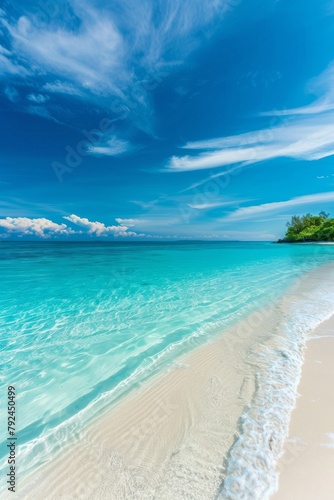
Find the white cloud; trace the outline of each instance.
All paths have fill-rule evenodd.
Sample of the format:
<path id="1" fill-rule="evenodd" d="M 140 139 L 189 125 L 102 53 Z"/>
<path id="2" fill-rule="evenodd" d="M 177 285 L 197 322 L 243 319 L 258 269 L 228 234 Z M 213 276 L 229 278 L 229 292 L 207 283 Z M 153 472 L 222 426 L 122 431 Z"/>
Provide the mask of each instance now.
<path id="1" fill-rule="evenodd" d="M 317 179 L 327 179 L 331 177 L 334 177 L 334 174 L 329 174 L 331 175 L 325 175 L 317 176 Z"/>
<path id="2" fill-rule="evenodd" d="M 111 18 L 105 13 L 100 13 L 87 6 L 83 5 L 78 13 L 82 20 L 81 27 L 76 30 L 47 25 L 34 30 L 34 37 L 26 37 L 26 31 L 33 31 L 33 21 L 25 17 L 21 17 L 16 25 L 11 24 L 6 21 L 3 22 L 11 37 L 12 45 L 16 53 L 23 61 L 33 63 L 36 70 L 64 76 L 84 88 L 92 89 L 95 94 L 105 91 L 114 91 L 114 78 L 107 78 L 119 73 L 119 62 L 125 55 L 122 49 L 121 38 Z"/>
<path id="3" fill-rule="evenodd" d="M 93 222 L 86 218 L 82 218 L 73 214 L 69 216 L 64 216 L 64 220 L 65 219 L 87 230 L 88 235 L 99 236 L 97 237 L 104 236 L 112 235 L 115 237 L 156 237 L 154 236 L 142 233 L 139 234 L 135 232 L 127 230 L 131 227 L 135 225 L 136 219 L 123 219 L 117 218 L 115 219 L 120 225 L 107 226 L 103 223 L 98 221 Z"/>
<path id="4" fill-rule="evenodd" d="M 275 212 L 289 208 L 306 205 L 319 204 L 334 202 L 334 191 L 331 192 L 319 193 L 297 197 L 285 201 L 275 202 L 241 208 L 231 213 L 222 219 L 222 221 L 233 221 L 250 219 L 255 218 L 260 215 Z"/>
<path id="5" fill-rule="evenodd" d="M 97 221 L 93 222 L 86 218 L 82 218 L 73 214 L 64 218 L 73 224 L 81 227 L 77 230 L 64 223 L 57 223 L 43 217 L 38 218 L 22 217 L 7 217 L 0 220 L 0 238 L 21 237 L 25 236 L 43 238 L 62 237 L 80 235 L 82 236 L 89 235 L 93 237 L 110 236 L 117 238 L 171 239 L 189 239 L 198 238 L 221 239 L 227 237 L 236 237 L 237 233 L 212 229 L 206 223 L 201 226 L 196 226 L 196 231 L 188 225 L 178 226 L 179 234 L 169 234 L 165 232 L 166 226 L 171 222 L 161 217 L 155 221 L 144 221 L 141 219 L 123 219 L 117 218 L 117 222 L 122 223 L 117 226 L 107 226 L 103 223 Z M 164 232 L 165 234 L 154 235 L 145 233 L 138 233 L 128 230 L 128 228 L 140 222 L 144 224 L 155 226 Z M 241 239 L 254 239 L 269 238 L 263 233 L 257 232 L 247 233 L 240 232 Z M 174 224 L 178 221 L 173 220 Z M 209 231 L 213 231 L 209 235 Z M 126 226 L 124 222 L 128 223 Z"/>
<path id="6" fill-rule="evenodd" d="M 266 136 L 266 132 L 264 130 L 255 132 L 250 132 L 234 136 L 231 136 L 213 139 L 204 140 L 186 143 L 183 147 L 183 149 L 215 150 L 218 150 L 227 148 L 231 148 L 240 146 L 240 143 L 250 146 L 255 144 L 259 142 L 263 142 L 261 138 Z"/>
<path id="7" fill-rule="evenodd" d="M 334 113 L 316 119 L 298 120 L 293 123 L 288 122 L 277 127 L 261 130 L 250 133 L 218 139 L 186 145 L 186 148 L 206 150 L 198 155 L 173 156 L 169 162 L 167 168 L 172 171 L 187 171 L 214 168 L 240 163 L 249 164 L 281 157 L 288 157 L 296 159 L 317 160 L 334 154 Z"/>
<path id="8" fill-rule="evenodd" d="M 137 224 L 141 222 L 143 222 L 139 219 L 131 219 L 133 218 L 128 219 L 116 218 L 116 222 L 122 225 L 124 225 L 128 227 L 133 227 Z"/>
<path id="9" fill-rule="evenodd" d="M 1 54 L 2 72 L 35 77 L 34 92 L 49 92 L 83 96 L 102 107 L 111 109 L 110 95 L 121 99 L 136 126 L 150 132 L 152 117 L 151 101 L 148 93 L 157 86 L 174 68 L 184 64 L 185 59 L 200 43 L 204 36 L 213 34 L 212 23 L 223 10 L 226 0 L 195 0 L 189 3 L 178 0 L 142 0 L 114 1 L 101 7 L 88 0 L 68 0 L 68 9 L 61 9 L 44 24 L 31 13 L 27 12 L 15 21 L 8 16 L 0 18 L 0 23 L 6 29 L 11 50 Z M 220 23 L 214 24 L 218 30 Z"/>
<path id="10" fill-rule="evenodd" d="M 88 152 L 93 155 L 100 156 L 117 156 L 127 152 L 133 149 L 133 147 L 130 142 L 125 140 L 120 139 L 113 137 L 106 141 L 104 145 L 94 146 L 93 145 L 89 146 Z"/>
<path id="11" fill-rule="evenodd" d="M 0 219 L 0 227 L 9 232 L 22 235 L 31 235 L 46 238 L 53 235 L 68 235 L 75 234 L 74 230 L 70 228 L 64 223 L 58 224 L 48 219 L 44 218 L 11 217 L 7 217 L 4 219 Z"/>
<path id="12" fill-rule="evenodd" d="M 12 60 L 6 55 L 0 51 L 0 77 L 3 76 L 10 75 L 23 76 L 27 76 L 30 72 L 27 70 L 22 66 L 13 60 Z"/>
<path id="13" fill-rule="evenodd" d="M 61 124 L 61 122 L 51 115 L 47 108 L 46 108 L 42 106 L 35 105 L 31 105 L 26 108 L 29 113 L 34 115 L 42 117 L 53 121 L 56 123 Z"/>
<path id="14" fill-rule="evenodd" d="M 217 202 L 209 203 L 211 202 L 197 203 L 188 203 L 189 207 L 194 209 L 203 210 L 207 209 L 216 208 L 224 206 L 235 205 L 241 201 L 239 200 L 237 201 L 235 200 L 231 201 L 227 201 Z"/>
<path id="15" fill-rule="evenodd" d="M 56 81 L 47 83 L 43 85 L 43 90 L 54 93 L 65 94 L 72 95 L 81 96 L 84 94 L 72 84 L 66 82 L 62 82 L 58 80 Z"/>
<path id="16" fill-rule="evenodd" d="M 261 113 L 262 116 L 280 116 L 303 115 L 309 115 L 323 113 L 334 109 L 334 65 L 332 62 L 325 71 L 319 76 L 311 80 L 308 85 L 308 90 L 312 95 L 316 94 L 321 96 L 314 102 L 312 102 L 308 105 L 296 108 L 277 110 Z"/>
<path id="17" fill-rule="evenodd" d="M 40 103 L 44 103 L 49 100 L 49 97 L 41 94 L 29 94 L 27 97 L 28 100 L 32 102 L 40 104 Z"/>
<path id="18" fill-rule="evenodd" d="M 0 54 L 10 55 L 10 51 L 4 47 L 4 46 L 0 44 Z"/>
<path id="19" fill-rule="evenodd" d="M 192 154 L 171 157 L 167 165 L 167 171 L 188 171 L 213 168 L 237 164 L 247 165 L 282 157 L 312 161 L 334 155 L 334 65 L 331 65 L 323 74 L 312 82 L 309 90 L 319 93 L 320 97 L 307 106 L 285 110 L 267 112 L 261 114 L 277 117 L 274 124 L 264 129 L 226 137 L 189 142 L 183 146 L 184 149 L 191 150 Z"/>
<path id="20" fill-rule="evenodd" d="M 121 224 L 117 225 L 107 226 L 103 223 L 98 221 L 90 221 L 89 219 L 80 217 L 74 214 L 62 218 L 81 228 L 80 230 L 75 230 L 64 223 L 59 224 L 45 218 L 11 217 L 0 219 L 0 229 L 6 232 L 0 233 L 0 237 L 6 237 L 14 234 L 17 236 L 37 236 L 43 238 L 48 238 L 52 236 L 82 235 L 87 234 L 91 236 L 99 237 L 104 236 L 146 238 L 159 238 L 159 236 L 129 231 L 128 228 L 134 226 L 137 221 L 136 219 L 122 219 L 118 218 L 115 220 Z"/>
<path id="21" fill-rule="evenodd" d="M 123 225 L 121 226 L 107 226 L 103 223 L 97 221 L 93 222 L 86 218 L 80 217 L 74 214 L 68 216 L 64 216 L 64 220 L 65 219 L 69 221 L 86 229 L 88 234 L 92 235 L 101 236 L 111 234 L 117 235 L 115 234 L 123 235 L 127 230 L 129 228 Z"/>
<path id="22" fill-rule="evenodd" d="M 196 189 L 198 187 L 220 177 L 224 177 L 224 176 L 228 177 L 231 174 L 235 175 L 245 166 L 250 164 L 249 162 L 245 162 L 240 164 L 236 166 L 226 168 L 219 172 L 215 174 L 211 174 L 210 176 L 203 179 L 202 180 L 192 184 L 186 188 L 180 191 L 181 193 L 186 192 L 190 190 Z M 216 182 L 219 184 L 220 180 Z"/>

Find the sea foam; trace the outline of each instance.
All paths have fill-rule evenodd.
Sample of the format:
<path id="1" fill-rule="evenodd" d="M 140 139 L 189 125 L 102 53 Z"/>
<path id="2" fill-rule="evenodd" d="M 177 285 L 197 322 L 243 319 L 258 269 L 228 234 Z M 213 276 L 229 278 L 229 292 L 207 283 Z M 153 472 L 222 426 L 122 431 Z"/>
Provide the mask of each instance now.
<path id="1" fill-rule="evenodd" d="M 292 458 L 286 459 L 282 453 L 284 442 L 288 434 L 291 412 L 295 406 L 304 357 L 303 352 L 310 331 L 334 314 L 334 271 L 332 267 L 325 266 L 324 268 L 312 273 L 299 283 L 292 294 L 287 294 L 281 307 L 279 324 L 273 338 L 266 344 L 257 346 L 250 355 L 251 361 L 259 367 L 256 373 L 256 391 L 250 405 L 245 410 L 240 421 L 241 433 L 234 443 L 228 455 L 226 477 L 218 492 L 217 500 L 265 500 L 277 491 L 280 471 Z M 307 447 L 307 443 L 300 443 L 294 458 Z"/>

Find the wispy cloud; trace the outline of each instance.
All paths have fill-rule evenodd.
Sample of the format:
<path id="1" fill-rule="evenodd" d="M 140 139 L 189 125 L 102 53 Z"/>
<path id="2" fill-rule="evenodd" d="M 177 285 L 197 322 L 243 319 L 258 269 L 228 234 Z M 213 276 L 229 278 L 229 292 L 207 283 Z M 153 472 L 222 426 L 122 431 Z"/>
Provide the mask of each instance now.
<path id="1" fill-rule="evenodd" d="M 15 87 L 11 86 L 7 86 L 6 88 L 5 86 L 4 92 L 6 96 L 10 101 L 14 103 L 18 102 L 19 98 L 20 98 L 19 93 Z"/>
<path id="2" fill-rule="evenodd" d="M 255 218 L 263 214 L 267 214 L 280 211 L 282 210 L 305 205 L 312 205 L 324 203 L 334 202 L 334 191 L 330 192 L 320 193 L 296 197 L 289 200 L 277 202 L 268 203 L 241 208 L 231 213 L 222 219 L 222 221 L 237 221 Z"/>
<path id="3" fill-rule="evenodd" d="M 28 100 L 32 102 L 40 104 L 43 103 L 47 102 L 49 99 L 49 97 L 41 94 L 29 94 L 27 97 Z"/>
<path id="4" fill-rule="evenodd" d="M 116 222 L 122 225 L 124 225 L 128 227 L 132 227 L 143 221 L 140 219 L 129 219 L 115 218 Z"/>
<path id="5" fill-rule="evenodd" d="M 90 89 L 94 92 L 99 93 L 107 90 L 113 91 L 115 78 L 108 79 L 112 71 L 118 74 L 118 62 L 124 55 L 121 45 L 121 38 L 110 16 L 101 14 L 83 1 L 82 8 L 76 13 L 82 21 L 78 29 L 67 29 L 59 24 L 50 25 L 46 24 L 37 30 L 32 26 L 33 20 L 23 16 L 18 19 L 16 24 L 11 23 L 7 20 L 3 20 L 3 24 L 8 31 L 17 60 L 26 66 L 30 60 L 35 66 L 35 71 L 40 71 L 43 67 L 43 72 L 48 71 L 53 74 L 57 74 L 71 80 L 81 87 Z M 34 37 L 26 36 L 26 31 L 34 31 Z"/>
<path id="6" fill-rule="evenodd" d="M 249 133 L 205 142 L 201 141 L 195 148 L 205 150 L 198 155 L 173 156 L 166 167 L 171 171 L 188 171 L 215 168 L 240 163 L 249 164 L 281 157 L 287 157 L 312 161 L 334 155 L 334 113 L 323 117 L 289 123 L 273 128 L 265 129 Z"/>
<path id="7" fill-rule="evenodd" d="M 218 178 L 221 177 L 227 176 L 234 173 L 235 174 L 241 169 L 246 166 L 250 164 L 249 162 L 245 162 L 234 166 L 225 168 L 221 171 L 217 173 L 211 175 L 197 182 L 192 184 L 186 188 L 180 191 L 182 193 L 192 190 L 193 190 L 202 185 L 205 184 L 210 181 Z"/>
<path id="8" fill-rule="evenodd" d="M 91 145 L 88 150 L 89 153 L 96 156 L 118 156 L 134 149 L 134 146 L 128 141 L 121 139 L 116 138 L 118 137 L 113 137 L 109 139 L 103 144 L 96 146 Z"/>
<path id="9" fill-rule="evenodd" d="M 56 80 L 57 81 L 47 83 L 43 85 L 42 89 L 45 91 L 52 93 L 61 94 L 66 94 L 70 96 L 83 96 L 84 94 L 74 85 L 73 84 Z"/>
<path id="10" fill-rule="evenodd" d="M 96 1 L 80 0 L 70 0 L 44 23 L 38 22 L 38 18 L 26 9 L 21 16 L 8 15 L 3 9 L 0 18 L 7 46 L 0 46 L 0 76 L 11 75 L 24 80 L 27 86 L 32 85 L 36 95 L 48 92 L 85 98 L 97 106 L 110 109 L 110 97 L 120 98 L 138 127 L 149 128 L 147 123 L 152 113 L 149 91 L 152 87 L 151 81 L 157 81 L 157 75 L 166 74 L 184 64 L 184 60 L 199 44 L 205 34 L 206 28 L 210 29 L 207 34 L 212 32 L 212 22 L 217 16 L 224 4 L 224 0 L 195 0 L 188 4 L 178 0 L 161 0 L 123 1 L 117 0 L 101 8 Z M 140 113 L 136 109 L 134 103 L 142 109 Z"/>
<path id="11" fill-rule="evenodd" d="M 25 77 L 29 75 L 29 70 L 24 67 L 18 63 L 15 59 L 15 57 L 12 52 L 6 49 L 0 45 L 0 77 L 13 76 Z M 1 18 L 0 21 L 1 23 Z"/>
<path id="12" fill-rule="evenodd" d="M 2 217 L 6 216 L 15 218 L 20 216 L 24 217 L 33 218 L 43 218 L 45 213 L 52 213 L 64 215 L 64 210 L 57 206 L 51 204 L 29 201 L 27 199 L 23 199 L 19 197 L 7 196 L 3 196 L 0 200 L 0 213 Z M 2 184 L 7 187 L 7 183 L 0 181 L 0 185 Z"/>
<path id="13" fill-rule="evenodd" d="M 37 105 L 29 105 L 26 109 L 30 114 L 38 116 L 56 122 L 54 123 L 63 124 L 58 119 L 53 116 L 45 106 Z"/>
<path id="14" fill-rule="evenodd" d="M 334 177 L 334 174 L 329 174 L 331 175 L 325 175 L 317 176 L 317 179 L 327 179 L 333 177 Z"/>
<path id="15" fill-rule="evenodd" d="M 313 83 L 312 90 L 322 94 L 320 98 L 307 106 L 285 110 L 267 112 L 260 114 L 280 117 L 278 124 L 262 129 L 236 135 L 186 143 L 182 148 L 193 152 L 191 154 L 173 156 L 168 162 L 166 171 L 189 171 L 214 168 L 238 164 L 248 165 L 267 160 L 283 157 L 309 161 L 317 160 L 334 155 L 334 66 L 332 65 Z"/>
<path id="16" fill-rule="evenodd" d="M 191 208 L 199 210 L 204 210 L 216 208 L 226 206 L 235 205 L 240 203 L 240 200 L 236 201 L 237 200 L 229 200 L 231 201 L 211 202 L 213 203 L 208 202 L 200 203 L 190 203 L 187 205 Z M 248 201 L 246 200 L 241 200 L 244 201 Z"/>
<path id="17" fill-rule="evenodd" d="M 280 116 L 303 115 L 309 115 L 323 113 L 334 110 L 334 65 L 332 62 L 325 71 L 319 76 L 313 79 L 308 83 L 307 88 L 308 92 L 313 95 L 315 94 L 321 96 L 314 101 L 305 106 L 294 108 L 264 112 L 261 113 L 262 116 Z"/>

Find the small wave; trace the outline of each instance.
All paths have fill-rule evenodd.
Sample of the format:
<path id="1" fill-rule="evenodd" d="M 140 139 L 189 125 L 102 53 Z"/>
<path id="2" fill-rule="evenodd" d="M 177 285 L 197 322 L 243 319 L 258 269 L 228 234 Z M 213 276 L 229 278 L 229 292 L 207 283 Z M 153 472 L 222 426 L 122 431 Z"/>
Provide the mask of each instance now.
<path id="1" fill-rule="evenodd" d="M 309 283 L 303 282 L 303 300 L 296 299 L 296 295 L 286 297 L 287 308 L 282 310 L 283 318 L 277 333 L 272 341 L 253 350 L 250 357 L 259 367 L 256 375 L 257 388 L 251 404 L 245 409 L 241 419 L 241 434 L 234 443 L 229 453 L 227 461 L 226 477 L 217 495 L 218 500 L 265 500 L 277 491 L 279 475 L 279 471 L 284 465 L 283 446 L 288 433 L 291 412 L 295 405 L 304 357 L 303 352 L 310 331 L 334 314 L 334 285 L 329 286 L 333 281 L 334 274 L 333 269 L 323 271 L 323 282 L 318 278 L 314 284 L 314 274 L 309 276 Z M 330 279 L 328 273 L 332 274 Z"/>

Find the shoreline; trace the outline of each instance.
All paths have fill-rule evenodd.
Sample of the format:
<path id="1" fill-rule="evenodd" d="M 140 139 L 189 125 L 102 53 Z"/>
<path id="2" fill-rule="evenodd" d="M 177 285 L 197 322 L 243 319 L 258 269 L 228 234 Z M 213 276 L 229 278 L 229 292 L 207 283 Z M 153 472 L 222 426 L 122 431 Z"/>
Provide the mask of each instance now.
<path id="1" fill-rule="evenodd" d="M 71 477 L 70 488 L 74 498 L 84 498 L 87 493 L 96 498 L 104 498 L 103 486 L 108 490 L 111 498 L 152 498 L 156 494 L 161 499 L 173 494 L 175 498 L 182 498 L 183 487 L 187 487 L 190 473 L 194 491 L 200 492 L 203 473 L 209 474 L 202 493 L 213 497 L 221 484 L 224 468 L 224 457 L 233 444 L 234 438 L 238 431 L 238 422 L 246 405 L 250 403 L 254 390 L 254 382 L 250 374 L 239 369 L 247 358 L 247 349 L 253 342 L 251 334 L 246 342 L 243 337 L 237 350 L 228 335 L 198 348 L 179 359 L 177 363 L 167 371 L 158 374 L 133 393 L 126 396 L 87 427 L 71 450 L 63 453 L 28 477 L 21 486 L 21 493 L 24 498 L 36 498 L 43 494 L 45 498 L 65 498 L 69 491 L 67 472 Z M 210 442 L 210 457 L 196 457 L 196 463 L 192 463 L 182 479 L 182 467 L 190 460 L 196 446 L 203 450 Z M 214 455 L 215 465 L 207 472 L 207 459 L 213 460 Z M 175 482 L 176 469 L 181 474 Z M 109 481 L 104 475 L 108 469 Z M 233 328 L 229 333 L 233 336 Z"/>
<path id="2" fill-rule="evenodd" d="M 279 240 L 274 242 L 276 244 L 283 244 L 302 245 L 334 245 L 334 241 L 289 241 Z"/>
<path id="3" fill-rule="evenodd" d="M 301 353 L 305 340 L 303 336 L 312 328 L 309 319 L 303 322 L 301 316 L 296 327 L 301 339 L 291 344 L 281 330 L 284 317 L 288 317 L 297 306 L 314 304 L 314 297 L 320 299 L 317 290 L 333 271 L 333 265 L 307 273 L 279 302 L 253 313 L 219 337 L 183 356 L 169 369 L 152 377 L 133 393 L 126 396 L 114 406 L 107 409 L 77 435 L 75 440 L 22 481 L 17 497 L 26 499 L 42 497 L 46 499 L 95 498 L 113 498 L 117 499 L 140 498 L 182 499 L 187 496 L 206 499 L 216 498 L 217 492 L 224 495 L 227 490 L 234 492 L 243 487 L 235 465 L 242 467 L 237 447 L 241 444 L 244 452 L 255 437 L 246 420 L 251 409 L 255 414 L 250 416 L 261 427 L 263 419 L 262 409 L 278 410 L 269 398 L 276 392 L 285 406 L 274 414 L 282 428 L 269 430 L 269 435 L 260 430 L 262 442 L 258 457 L 253 457 L 251 491 L 258 487 L 267 494 L 272 494 L 277 482 L 276 461 L 280 455 L 295 401 L 298 376 L 303 359 Z M 283 382 L 269 379 L 272 362 L 282 378 L 288 365 L 292 379 L 287 394 Z M 333 302 L 324 301 L 324 314 L 327 306 L 333 308 Z M 320 322 L 315 318 L 313 327 Z"/>
<path id="4" fill-rule="evenodd" d="M 280 472 L 278 492 L 272 496 L 272 500 L 287 500 L 299 498 L 306 500 L 313 500 L 318 497 L 321 491 L 321 500 L 331 500 L 334 496 L 334 477 L 332 472 L 334 460 L 334 393 L 331 389 L 334 371 L 333 365 L 334 353 L 334 315 L 328 320 L 322 323 L 313 332 L 307 342 L 301 380 L 298 389 L 299 394 L 296 402 L 296 406 L 292 413 L 289 430 L 289 435 L 285 443 L 284 452 L 279 462 L 278 468 Z"/>

